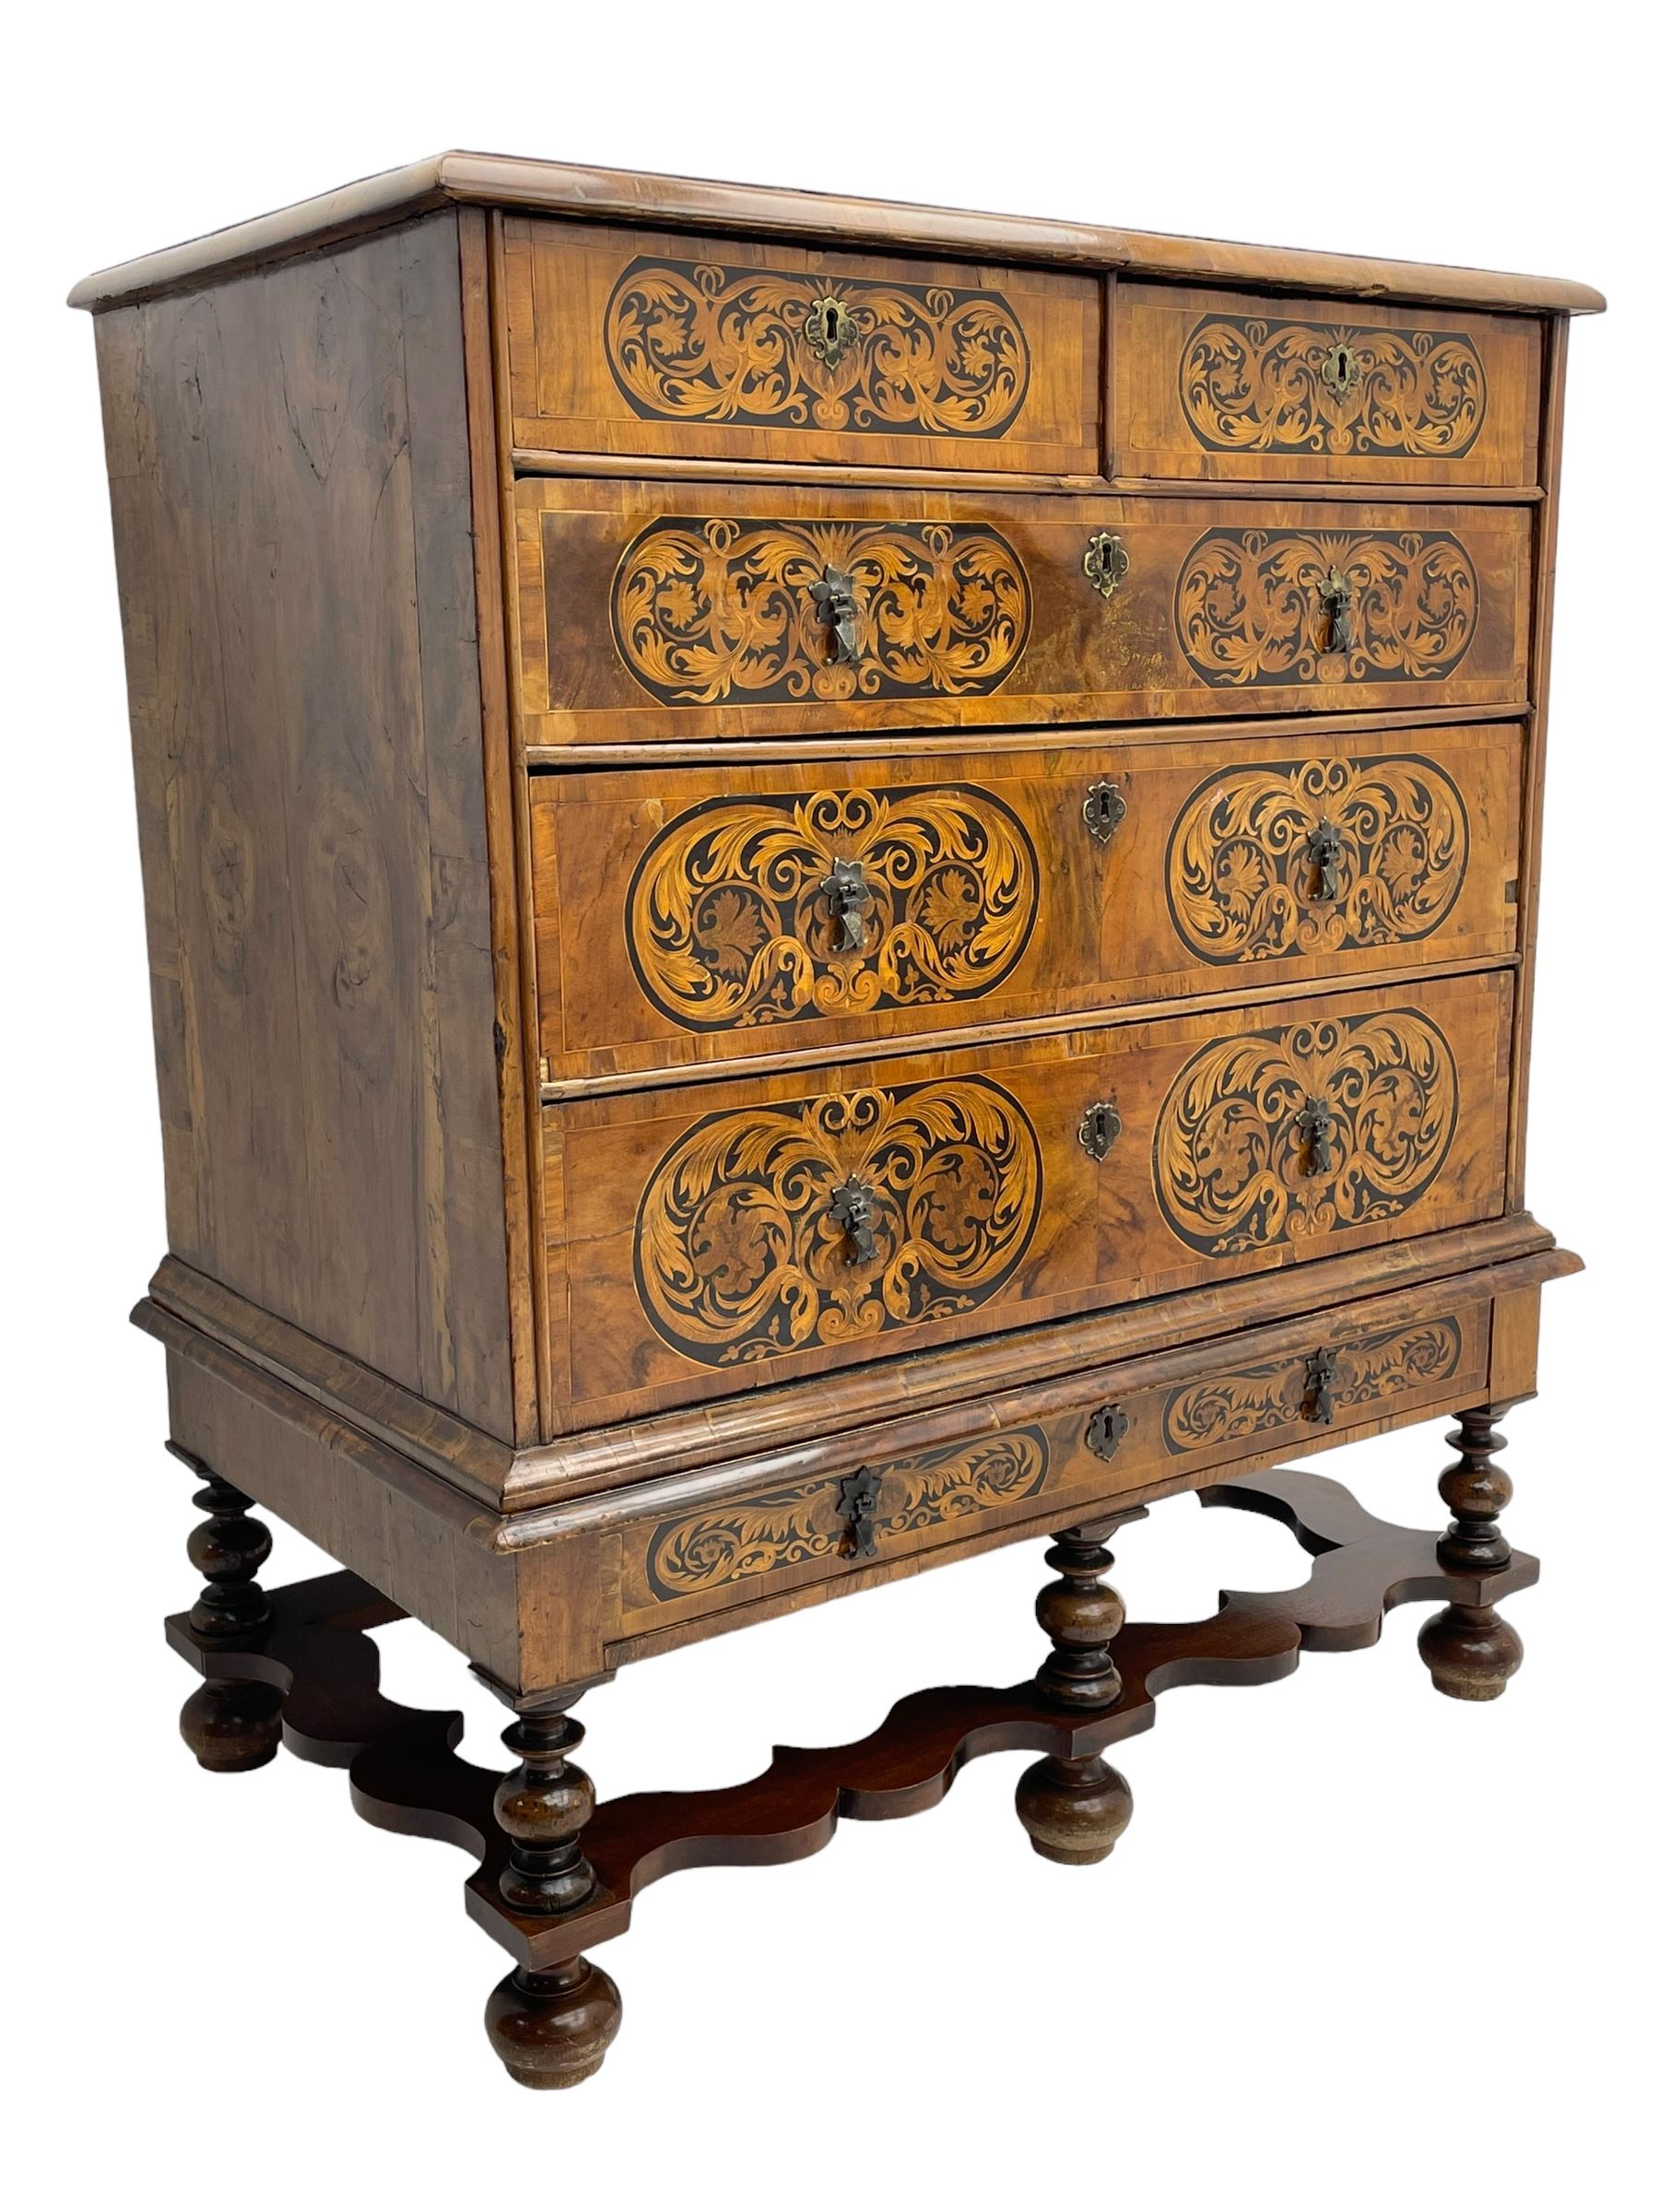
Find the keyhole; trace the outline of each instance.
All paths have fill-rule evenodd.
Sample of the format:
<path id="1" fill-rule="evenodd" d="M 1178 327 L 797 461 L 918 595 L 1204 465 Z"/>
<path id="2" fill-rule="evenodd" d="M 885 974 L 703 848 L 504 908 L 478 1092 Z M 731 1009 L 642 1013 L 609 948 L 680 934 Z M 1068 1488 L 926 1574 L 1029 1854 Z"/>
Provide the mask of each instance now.
<path id="1" fill-rule="evenodd" d="M 834 301 L 828 301 L 823 310 L 823 327 L 825 341 L 830 347 L 838 344 L 840 333 L 840 309 Z"/>

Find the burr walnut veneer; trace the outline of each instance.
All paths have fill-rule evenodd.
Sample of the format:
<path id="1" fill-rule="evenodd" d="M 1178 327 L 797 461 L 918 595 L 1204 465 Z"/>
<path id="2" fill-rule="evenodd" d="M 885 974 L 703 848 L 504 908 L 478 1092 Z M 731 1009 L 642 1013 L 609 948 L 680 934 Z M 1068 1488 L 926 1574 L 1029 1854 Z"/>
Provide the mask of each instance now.
<path id="1" fill-rule="evenodd" d="M 1016 1806 L 1037 1850 L 1067 1864 L 1105 1857 L 1128 1817 L 1128 1789 L 1100 1754 L 1181 1681 L 1267 1681 L 1309 1650 L 1365 1644 L 1401 1598 L 1441 1598 L 1419 1642 L 1438 1688 L 1469 1700 L 1498 1695 L 1521 1654 L 1493 1603 L 1536 1572 L 1503 1538 L 1494 1413 L 1534 1391 L 1540 1285 L 1577 1265 L 1525 1212 L 1522 1182 L 1553 546 L 1568 318 L 1602 303 L 1575 285 L 452 154 L 91 278 L 126 646 L 165 1156 L 170 1249 L 135 1318 L 167 1347 L 172 1446 L 200 1475 L 202 1596 L 169 1634 L 204 1677 L 182 1726 L 206 1766 L 254 1767 L 278 1747 L 350 1766 L 359 1810 L 473 1850 L 470 1907 L 515 1960 L 488 2013 L 493 2043 L 517 2079 L 561 2087 L 597 2066 L 620 2018 L 615 1985 L 585 1952 L 625 1926 L 638 1888 L 683 1865 L 787 1858 L 826 1843 L 836 1819 L 920 1810 L 980 1751 L 1035 1749 Z M 1051 1653 L 1027 1684 L 908 1697 L 864 1745 L 790 1752 L 738 1790 L 594 1803 L 570 1707 L 627 1661 L 1047 1531 L 1058 1576 L 1037 1602 Z M 1280 1520 L 1317 1559 L 1301 1591 L 1230 1596 L 1210 1623 L 1124 1626 L 1104 1540 L 1153 1499 L 1182 1489 Z M 1370 1521 L 1331 1483 L 1268 1471 L 1277 1456 L 1455 1413 L 1440 1537 Z M 456 1721 L 389 1704 L 365 1631 L 408 1614 L 439 1630 L 515 1711 L 504 1778 L 455 1757 Z M 343 1572 L 267 1594 L 256 1500 L 329 1549 Z"/>

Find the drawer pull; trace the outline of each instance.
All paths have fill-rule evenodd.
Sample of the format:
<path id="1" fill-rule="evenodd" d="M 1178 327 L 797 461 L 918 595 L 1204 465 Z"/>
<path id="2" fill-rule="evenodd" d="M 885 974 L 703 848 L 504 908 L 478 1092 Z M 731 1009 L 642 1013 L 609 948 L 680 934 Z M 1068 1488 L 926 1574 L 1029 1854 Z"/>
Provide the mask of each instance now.
<path id="1" fill-rule="evenodd" d="M 1088 786 L 1082 807 L 1083 819 L 1089 834 L 1101 845 L 1107 845 L 1126 816 L 1127 800 L 1120 786 L 1111 779 L 1103 779 Z"/>
<path id="2" fill-rule="evenodd" d="M 855 1175 L 831 1192 L 830 1218 L 843 1229 L 852 1245 L 852 1257 L 854 1265 L 867 1265 L 877 1257 L 873 1231 L 875 1191 Z"/>
<path id="3" fill-rule="evenodd" d="M 1336 867 L 1341 853 L 1341 839 L 1335 826 L 1327 820 L 1322 820 L 1309 834 L 1307 841 L 1309 856 L 1315 872 L 1315 881 L 1312 896 L 1316 902 L 1334 902 L 1338 895 Z"/>
<path id="4" fill-rule="evenodd" d="M 1347 653 L 1354 643 L 1354 587 L 1349 578 L 1333 564 L 1327 574 L 1319 580 L 1318 588 L 1322 607 L 1329 624 L 1328 652 L 1333 654 Z"/>
<path id="5" fill-rule="evenodd" d="M 1109 599 L 1126 574 L 1129 565 L 1129 555 L 1124 540 L 1116 533 L 1102 530 L 1093 535 L 1087 543 L 1082 557 L 1082 572 L 1092 588 L 1103 598 Z"/>
<path id="6" fill-rule="evenodd" d="M 865 879 L 862 864 L 835 856 L 830 873 L 822 885 L 823 892 L 841 934 L 837 950 L 850 951 L 863 948 L 865 943 L 865 916 L 874 904 L 874 896 Z"/>
<path id="7" fill-rule="evenodd" d="M 1103 1462 L 1112 1462 L 1130 1426 L 1130 1418 L 1119 1406 L 1109 1405 L 1099 1407 L 1092 1415 L 1087 1428 L 1085 1440 L 1088 1449 Z"/>
<path id="8" fill-rule="evenodd" d="M 873 1558 L 877 1550 L 876 1510 L 879 1494 L 879 1481 L 868 1467 L 862 1467 L 841 1480 L 838 1505 L 844 1524 L 840 1550 L 844 1558 Z"/>
<path id="9" fill-rule="evenodd" d="M 1306 1151 L 1303 1171 L 1308 1176 L 1329 1173 L 1332 1164 L 1330 1140 L 1334 1127 L 1334 1117 L 1325 1100 L 1310 1099 L 1295 1117 L 1294 1125 Z"/>
<path id="10" fill-rule="evenodd" d="M 1335 1372 L 1335 1356 L 1327 1349 L 1321 1347 L 1307 1361 L 1304 1407 L 1306 1418 L 1313 1423 L 1328 1424 L 1332 1421 L 1334 1409 L 1332 1389 Z"/>
<path id="11" fill-rule="evenodd" d="M 835 661 L 853 661 L 859 657 L 855 629 L 856 609 L 852 579 L 846 572 L 830 564 L 825 570 L 822 580 L 810 585 L 810 594 L 830 634 L 829 657 Z"/>
<path id="12" fill-rule="evenodd" d="M 1089 1157 L 1098 1161 L 1105 1158 L 1122 1133 L 1123 1124 L 1112 1099 L 1091 1104 L 1085 1112 L 1078 1131 L 1078 1141 Z"/>

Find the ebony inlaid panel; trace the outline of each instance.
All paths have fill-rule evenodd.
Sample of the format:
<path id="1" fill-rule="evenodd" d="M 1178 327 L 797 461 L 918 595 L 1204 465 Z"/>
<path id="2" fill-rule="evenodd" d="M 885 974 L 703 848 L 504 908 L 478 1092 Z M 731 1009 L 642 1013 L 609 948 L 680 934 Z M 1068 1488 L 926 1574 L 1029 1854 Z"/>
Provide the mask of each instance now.
<path id="1" fill-rule="evenodd" d="M 1484 1218 L 1502 1209 L 1510 975 L 1489 972 L 1329 997 L 761 1077 L 562 1101 L 543 1110 L 548 1192 L 548 1297 L 564 1425 L 579 1427 L 997 1329 Z"/>
<path id="2" fill-rule="evenodd" d="M 516 486 L 516 536 L 524 733 L 533 747 L 679 737 L 771 735 L 861 729 L 1521 704 L 1525 700 L 1531 516 L 1525 508 L 1042 496 L 538 478 Z"/>
<path id="3" fill-rule="evenodd" d="M 1124 284 L 1117 288 L 1112 434 L 1116 470 L 1121 477 L 1529 488 L 1537 481 L 1541 346 L 1540 325 L 1529 319 L 1261 296 L 1159 285 Z"/>
<path id="4" fill-rule="evenodd" d="M 1109 731 L 1025 751 L 737 765 L 534 776 L 531 805 L 543 1053 L 555 1081 L 1007 1021 L 1051 1018 L 1189 993 L 1506 954 L 1514 948 L 1521 744 L 1513 725 L 1477 725 L 1322 736 L 1317 744 L 1218 734 L 1200 744 L 1119 743 Z"/>
<path id="5" fill-rule="evenodd" d="M 884 258 L 795 245 L 511 218 L 502 227 L 513 442 L 521 447 L 570 452 L 1092 476 L 1100 469 L 1100 285 L 1092 276 Z"/>

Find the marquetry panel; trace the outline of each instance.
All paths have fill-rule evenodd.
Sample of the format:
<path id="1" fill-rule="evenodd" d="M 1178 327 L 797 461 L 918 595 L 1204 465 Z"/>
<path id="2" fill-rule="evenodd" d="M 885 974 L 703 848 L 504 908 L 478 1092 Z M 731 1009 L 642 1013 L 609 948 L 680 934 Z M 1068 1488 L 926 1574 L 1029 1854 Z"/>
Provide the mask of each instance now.
<path id="1" fill-rule="evenodd" d="M 561 1426 L 585 1426 L 878 1357 L 1491 1217 L 1503 1206 L 1504 1092 L 1511 991 L 1508 972 L 1488 972 L 1330 997 L 759 1077 L 565 1100 L 545 1108 L 550 1316 Z"/>
<path id="2" fill-rule="evenodd" d="M 1201 743 L 1116 745 L 1110 733 L 1018 753 L 886 754 L 872 759 L 534 776 L 530 797 L 543 1051 L 553 1080 L 585 1078 L 1005 1021 L 1061 1018 L 1147 999 L 1509 954 L 1514 947 L 1521 735 L 1512 724 L 1324 735 L 1312 750 L 1280 738 L 1217 735 Z"/>
<path id="3" fill-rule="evenodd" d="M 1094 476 L 1100 469 L 1100 286 L 1092 276 L 884 259 L 802 246 L 511 218 L 502 227 L 513 443 L 524 448 L 583 453 Z"/>
<path id="4" fill-rule="evenodd" d="M 1285 1430 L 1339 1424 L 1452 1380 L 1467 1367 L 1465 1336 L 1456 1313 L 1344 1337 L 1338 1324 L 1324 1324 L 1330 1341 L 1310 1339 L 1311 1350 L 1207 1375 L 1166 1393 L 1161 1416 L 1162 1438 L 1170 1452 L 1184 1455 Z"/>
<path id="5" fill-rule="evenodd" d="M 988 1510 L 1039 1496 L 1049 1471 L 1049 1452 L 1041 1428 L 1027 1425 L 972 1441 L 871 1464 L 853 1477 L 783 1484 L 737 1500 L 679 1512 L 659 1521 L 635 1547 L 625 1593 L 626 1604 L 701 1597 L 797 1567 L 882 1556 L 902 1539 L 933 1531 L 958 1536 Z"/>
<path id="6" fill-rule="evenodd" d="M 1541 333 L 1535 319 L 1465 314 L 1445 308 L 1399 309 L 1351 302 L 1307 301 L 1159 285 L 1130 284 L 1118 287 L 1112 430 L 1116 472 L 1120 477 L 1528 488 L 1536 482 Z"/>
<path id="7" fill-rule="evenodd" d="M 1524 704 L 1531 513 L 1524 508 L 1077 497 L 538 478 L 521 481 L 515 492 L 523 712 L 532 747 L 911 727 Z"/>

